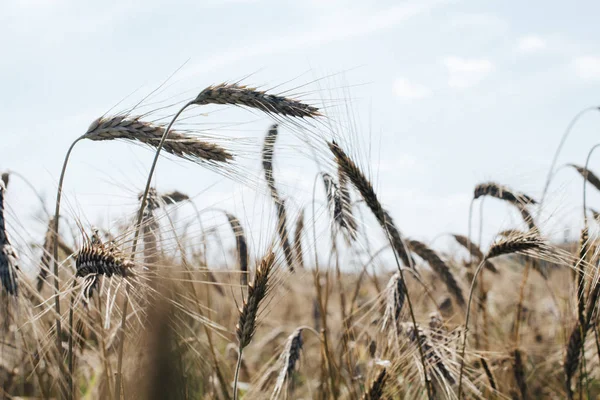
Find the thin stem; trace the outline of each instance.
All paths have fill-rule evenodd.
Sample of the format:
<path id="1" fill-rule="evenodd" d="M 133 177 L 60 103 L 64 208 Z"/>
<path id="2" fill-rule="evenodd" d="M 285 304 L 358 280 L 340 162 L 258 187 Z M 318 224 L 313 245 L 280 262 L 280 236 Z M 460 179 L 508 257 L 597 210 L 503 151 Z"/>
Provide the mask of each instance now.
<path id="1" fill-rule="evenodd" d="M 418 336 L 418 327 L 409 292 L 404 275 L 403 268 L 401 268 L 400 261 L 397 252 L 396 247 L 393 245 L 391 236 L 387 227 L 387 221 L 385 224 L 385 231 L 389 241 L 392 246 L 395 260 L 405 292 L 406 299 L 409 309 L 409 311 L 417 339 L 417 343 L 423 368 L 424 380 L 427 392 L 428 399 L 430 400 L 433 398 L 428 381 L 425 354 L 422 347 L 421 341 Z M 409 253 L 408 259 L 411 265 L 407 266 L 414 270 L 412 263 L 412 258 Z M 401 239 L 405 249 L 409 249 L 404 242 L 404 239 Z"/>
<path id="2" fill-rule="evenodd" d="M 238 388 L 237 390 L 239 376 L 242 360 L 243 348 L 240 347 L 238 350 L 238 357 L 235 371 L 233 387 L 233 399 L 236 400 L 238 399 Z"/>
<path id="3" fill-rule="evenodd" d="M 458 399 L 460 400 L 462 395 L 462 383 L 464 368 L 467 337 L 469 320 L 470 316 L 470 308 L 472 301 L 475 286 L 478 274 L 479 274 L 483 267 L 487 258 L 485 256 L 478 266 L 472 279 L 467 307 L 467 311 L 466 315 L 464 331 L 463 336 L 463 343 L 461 353 L 461 361 L 459 378 L 458 391 Z"/>
<path id="4" fill-rule="evenodd" d="M 329 349 L 327 333 L 327 304 L 323 302 L 320 280 L 320 273 L 318 256 L 315 211 L 315 206 L 316 188 L 317 182 L 321 173 L 317 173 L 313 182 L 313 188 L 311 208 L 312 214 L 312 227 L 314 243 L 315 263 L 315 269 L 313 272 L 313 276 L 317 297 L 317 301 L 319 305 L 322 328 L 323 344 L 323 350 L 325 354 L 325 359 L 327 363 L 328 374 L 329 376 L 331 389 L 334 399 L 338 396 L 336 383 L 334 377 L 334 366 Z"/>
<path id="5" fill-rule="evenodd" d="M 600 144 L 595 144 L 589 151 L 586 160 L 585 167 L 585 171 L 586 175 L 583 180 L 583 209 L 584 223 L 584 227 L 587 229 L 587 202 L 586 198 L 587 198 L 586 194 L 587 182 L 587 173 L 589 165 L 589 164 L 592 154 L 597 147 L 600 147 Z"/>
<path id="6" fill-rule="evenodd" d="M 191 101 L 187 103 L 176 113 L 163 134 L 156 150 L 155 155 L 148 176 L 144 193 L 142 198 L 137 220 L 132 246 L 131 255 L 131 260 L 135 257 L 142 219 L 153 176 L 158 160 L 161 151 L 173 124 L 184 110 L 194 103 Z M 118 359 L 115 390 L 115 399 L 120 399 L 121 388 L 122 370 L 123 357 L 125 337 L 125 327 L 128 309 L 129 295 L 130 285 L 126 290 L 127 294 L 124 299 L 122 318 L 121 324 L 119 328 L 119 338 Z"/>
<path id="7" fill-rule="evenodd" d="M 69 390 L 68 399 L 74 399 L 73 392 L 74 388 L 73 381 L 74 367 L 73 344 L 73 334 L 74 312 L 74 300 L 75 294 L 73 289 L 76 285 L 76 281 L 74 278 L 73 283 L 71 290 L 70 302 L 69 315 L 69 332 L 68 353 L 69 380 L 68 378 L 69 385 Z"/>
<path id="8" fill-rule="evenodd" d="M 539 204 L 540 209 L 541 209 L 546 196 L 551 181 L 554 174 L 554 169 L 556 165 L 559 155 L 571 131 L 575 124 L 580 118 L 582 116 L 589 111 L 594 110 L 599 110 L 599 107 L 593 106 L 595 107 L 589 107 L 584 109 L 577 114 L 575 116 L 570 122 L 562 137 L 558 147 L 555 152 L 546 180 L 544 188 Z"/>
<path id="9" fill-rule="evenodd" d="M 53 264 L 55 299 L 55 310 L 57 315 L 56 320 L 56 335 L 57 357 L 60 361 L 63 352 L 62 348 L 61 331 L 62 333 L 61 325 L 60 296 L 58 262 L 58 234 L 60 209 L 62 194 L 62 189 L 65 175 L 69 159 L 72 151 L 74 147 L 79 141 L 83 139 L 85 135 L 82 135 L 71 144 L 65 156 L 59 180 L 56 200 L 55 209 L 53 233 L 54 237 L 53 250 Z M 64 396 L 64 387 L 61 390 L 61 396 Z"/>

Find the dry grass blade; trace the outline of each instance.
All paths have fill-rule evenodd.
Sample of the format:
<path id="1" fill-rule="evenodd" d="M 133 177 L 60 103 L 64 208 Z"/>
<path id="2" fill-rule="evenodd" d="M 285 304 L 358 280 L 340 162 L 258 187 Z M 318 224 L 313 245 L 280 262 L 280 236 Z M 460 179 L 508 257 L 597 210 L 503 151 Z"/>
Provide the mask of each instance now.
<path id="1" fill-rule="evenodd" d="M 242 285 L 245 286 L 247 285 L 248 275 L 248 251 L 246 239 L 244 231 L 238 219 L 232 214 L 226 213 L 227 218 L 231 228 L 235 236 L 236 244 L 236 248 L 238 256 L 240 270 L 241 274 L 240 279 Z"/>
<path id="2" fill-rule="evenodd" d="M 367 390 L 360 399 L 364 400 L 379 400 L 383 398 L 384 388 L 388 377 L 386 369 L 384 367 L 379 373 L 376 378 L 372 381 Z"/>
<path id="3" fill-rule="evenodd" d="M 4 187 L 7 189 L 10 178 L 10 174 L 8 172 L 4 172 L 3 174 L 2 172 L 1 179 L 4 184 Z"/>
<path id="4" fill-rule="evenodd" d="M 18 292 L 17 271 L 18 268 L 17 263 L 18 257 L 16 251 L 9 241 L 6 229 L 5 214 L 5 190 L 6 190 L 4 182 L 0 182 L 0 187 L 0 279 L 3 287 L 9 295 L 17 296 Z"/>
<path id="5" fill-rule="evenodd" d="M 406 267 L 412 265 L 408 252 L 403 243 L 402 238 L 391 217 L 383 208 L 377 197 L 372 185 L 355 163 L 350 158 L 334 141 L 327 144 L 335 157 L 339 168 L 347 177 L 362 196 L 366 204 L 375 216 L 383 230 L 389 233 L 394 249 Z"/>
<path id="6" fill-rule="evenodd" d="M 494 390 L 497 390 L 497 384 L 492 372 L 485 358 L 481 357 L 480 361 L 485 373 L 491 388 Z"/>
<path id="7" fill-rule="evenodd" d="M 83 138 L 95 141 L 114 140 L 121 139 L 139 142 L 154 148 L 158 146 L 165 131 L 165 127 L 140 120 L 139 117 L 131 116 L 132 117 L 116 116 L 114 117 L 102 117 L 96 120 L 91 124 Z M 233 155 L 218 145 L 203 141 L 194 136 L 171 130 L 162 148 L 170 154 L 195 162 L 205 161 L 209 162 L 224 163 L 233 160 Z"/>
<path id="8" fill-rule="evenodd" d="M 266 296 L 268 289 L 269 276 L 274 264 L 275 258 L 274 253 L 269 253 L 261 262 L 256 272 L 253 282 L 248 285 L 248 295 L 241 308 L 238 323 L 236 327 L 236 335 L 239 342 L 240 349 L 245 348 L 251 341 L 256 329 L 256 323 L 259 307 L 261 302 Z"/>
<path id="9" fill-rule="evenodd" d="M 443 260 L 431 249 L 422 242 L 415 240 L 409 240 L 407 243 L 411 250 L 428 263 L 434 271 L 446 285 L 449 291 L 454 297 L 458 304 L 462 307 L 465 305 L 465 300 L 461 289 L 449 268 Z"/>
<path id="10" fill-rule="evenodd" d="M 524 205 L 537 204 L 537 202 L 531 197 L 521 193 L 515 192 L 505 186 L 492 182 L 486 182 L 476 186 L 474 190 L 474 200 L 482 196 L 490 196 L 516 204 Z"/>
<path id="11" fill-rule="evenodd" d="M 478 246 L 472 242 L 469 242 L 469 240 L 466 236 L 458 234 L 451 234 L 454 238 L 461 246 L 470 251 L 470 255 L 476 258 L 479 262 L 484 259 L 484 255 Z M 486 260 L 484 265 L 486 269 L 494 273 L 498 273 L 498 271 L 492 262 Z"/>
<path id="12" fill-rule="evenodd" d="M 321 116 L 318 108 L 303 103 L 298 100 L 277 95 L 270 94 L 244 85 L 240 85 L 236 83 L 230 84 L 223 83 L 211 86 L 202 91 L 192 103 L 197 105 L 216 104 L 226 104 L 243 106 L 258 109 L 268 114 L 276 114 L 284 116 L 303 118 L 313 118 Z"/>
<path id="13" fill-rule="evenodd" d="M 598 190 L 600 190 L 600 179 L 591 171 L 590 170 L 580 166 L 573 164 L 566 164 L 577 170 L 577 172 L 593 186 Z"/>
<path id="14" fill-rule="evenodd" d="M 514 358 L 513 370 L 516 382 L 520 392 L 522 399 L 527 399 L 527 385 L 525 371 L 525 364 L 524 364 L 522 351 L 519 349 L 515 349 L 513 354 Z"/>

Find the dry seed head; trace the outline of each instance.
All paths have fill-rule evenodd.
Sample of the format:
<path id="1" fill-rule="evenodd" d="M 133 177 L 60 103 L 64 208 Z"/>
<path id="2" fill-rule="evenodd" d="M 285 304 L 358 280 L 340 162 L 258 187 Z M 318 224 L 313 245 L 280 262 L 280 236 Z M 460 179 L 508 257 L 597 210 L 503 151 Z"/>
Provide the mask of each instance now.
<path id="1" fill-rule="evenodd" d="M 108 249 L 104 246 L 100 244 L 85 244 L 79 252 L 75 255 L 76 267 L 76 277 L 86 277 L 90 275 L 101 275 L 110 276 L 115 275 L 125 277 L 129 275 L 129 270 L 133 267 L 133 263 L 114 250 Z"/>
<path id="2" fill-rule="evenodd" d="M 237 254 L 238 252 L 239 265 L 241 273 L 240 281 L 243 286 L 247 285 L 248 276 L 248 252 L 246 239 L 244 231 L 238 219 L 233 215 L 229 213 L 226 213 L 227 218 L 234 235 L 235 235 Z"/>
<path id="3" fill-rule="evenodd" d="M 408 338 L 413 342 L 419 341 L 424 354 L 425 358 L 432 368 L 438 371 L 443 378 L 450 384 L 454 384 L 455 380 L 446 364 L 444 362 L 442 355 L 437 350 L 424 330 L 419 326 L 418 324 L 415 331 L 415 326 L 411 323 L 402 323 L 400 331 L 405 333 Z"/>
<path id="4" fill-rule="evenodd" d="M 596 188 L 598 190 L 600 190 L 600 179 L 591 171 L 590 170 L 580 166 L 573 164 L 566 164 L 576 169 L 580 175 Z"/>
<path id="5" fill-rule="evenodd" d="M 287 227 L 287 213 L 285 207 L 284 200 L 280 198 L 275 183 L 273 171 L 273 163 L 274 145 L 278 135 L 278 124 L 273 124 L 265 136 L 262 152 L 262 162 L 266 180 L 270 190 L 271 196 L 275 204 L 277 213 L 277 231 L 280 239 L 287 265 L 292 273 L 294 270 L 294 255 L 292 247 L 290 243 Z"/>
<path id="6" fill-rule="evenodd" d="M 350 205 L 344 205 L 344 195 L 349 199 L 349 193 L 343 194 L 341 189 L 332 176 L 326 173 L 322 173 L 323 180 L 327 199 L 327 203 L 333 219 L 334 223 L 346 232 L 350 239 L 355 239 L 356 233 L 356 229 L 354 221 L 352 221 L 352 215 L 346 213 Z"/>
<path id="7" fill-rule="evenodd" d="M 290 335 L 287 340 L 283 351 L 280 357 L 282 367 L 278 376 L 273 393 L 271 398 L 277 398 L 280 394 L 286 380 L 289 382 L 291 376 L 295 369 L 297 363 L 300 358 L 301 352 L 303 345 L 302 332 L 304 328 L 299 328 Z"/>
<path id="8" fill-rule="evenodd" d="M 188 200 L 189 200 L 189 196 L 183 193 L 176 190 L 168 193 L 166 193 L 161 196 L 161 200 L 167 205 L 175 204 L 181 202 Z"/>
<path id="9" fill-rule="evenodd" d="M 449 291 L 454 297 L 457 302 L 461 307 L 465 305 L 465 300 L 461 289 L 449 268 L 443 260 L 431 249 L 423 243 L 416 240 L 409 240 L 407 243 L 410 249 L 429 264 L 434 271 L 442 280 L 446 285 Z"/>
<path id="10" fill-rule="evenodd" d="M 37 279 L 36 287 L 39 293 L 41 291 L 45 282 L 49 272 L 50 264 L 52 257 L 51 253 L 53 248 L 54 238 L 53 230 L 54 224 L 54 218 L 50 218 L 45 236 L 44 241 L 42 248 L 42 254 L 40 262 L 40 270 L 38 274 Z"/>
<path id="11" fill-rule="evenodd" d="M 516 253 L 528 253 L 534 250 L 544 250 L 545 244 L 539 236 L 527 233 L 522 235 L 507 238 L 503 238 L 494 244 L 489 250 L 485 258 L 489 259 L 507 254 Z"/>
<path id="12" fill-rule="evenodd" d="M 395 328 L 398 326 L 400 319 L 400 315 L 405 301 L 406 293 L 403 281 L 399 272 L 395 272 L 389 280 L 386 289 L 386 302 L 382 325 L 382 330 L 386 330 L 390 324 Z"/>
<path id="13" fill-rule="evenodd" d="M 248 285 L 248 295 L 241 309 L 238 323 L 236 327 L 236 335 L 238 339 L 240 349 L 245 348 L 251 341 L 256 329 L 256 321 L 261 301 L 265 298 L 268 290 L 268 286 L 269 276 L 274 264 L 275 257 L 274 253 L 270 253 L 264 257 L 257 269 L 253 282 Z"/>
<path id="14" fill-rule="evenodd" d="M 383 398 L 383 393 L 386 381 L 387 381 L 387 372 L 385 368 L 380 371 L 380 372 L 377 376 L 371 383 L 368 389 L 361 398 L 361 400 L 378 400 Z"/>
<path id="15" fill-rule="evenodd" d="M 155 148 L 158 146 L 165 131 L 165 127 L 151 123 L 142 121 L 137 117 L 114 116 L 116 117 L 101 117 L 93 122 L 84 136 L 87 139 L 97 141 L 122 139 L 136 141 Z M 194 136 L 171 130 L 163 146 L 165 151 L 181 158 L 196 162 L 204 161 L 225 163 L 233 159 L 233 155 L 226 150 L 216 144 L 205 142 Z"/>
<path id="16" fill-rule="evenodd" d="M 566 379 L 566 388 L 569 400 L 573 398 L 573 394 L 571 386 L 571 382 L 578 368 L 580 359 L 581 349 L 585 336 L 584 328 L 578 322 L 571 333 L 569 339 L 564 364 L 564 368 Z"/>
<path id="17" fill-rule="evenodd" d="M 349 235 L 352 240 L 356 240 L 357 229 L 357 225 L 352 212 L 352 201 L 348 184 L 348 178 L 338 166 L 338 178 L 340 194 L 342 210 L 342 214 L 345 218 L 346 225 Z"/>
<path id="18" fill-rule="evenodd" d="M 459 244 L 470 252 L 471 256 L 475 257 L 479 261 L 484 260 L 484 255 L 478 246 L 469 240 L 466 236 L 458 234 L 451 234 L 454 238 Z M 487 260 L 485 262 L 485 268 L 489 270 L 494 273 L 499 273 L 494 264 Z"/>
<path id="19" fill-rule="evenodd" d="M 521 395 L 522 400 L 527 398 L 527 385 L 525 371 L 525 366 L 523 358 L 523 352 L 519 349 L 514 349 L 514 362 L 513 366 L 515 379 Z"/>
<path id="20" fill-rule="evenodd" d="M 304 268 L 303 254 L 302 247 L 302 236 L 304 229 L 304 209 L 301 209 L 297 217 L 295 226 L 294 239 L 294 251 L 296 255 L 298 263 L 301 268 Z"/>
<path id="21" fill-rule="evenodd" d="M 408 252 L 404 245 L 399 231 L 395 225 L 391 217 L 383 208 L 377 197 L 372 185 L 362 172 L 350 157 L 334 141 L 327 144 L 335 157 L 338 167 L 347 177 L 361 195 L 367 205 L 375 216 L 383 230 L 389 233 L 393 247 L 405 266 L 413 265 L 410 260 Z"/>
<path id="22" fill-rule="evenodd" d="M 533 204 L 537 204 L 537 202 L 532 198 L 522 193 L 514 192 L 510 189 L 502 185 L 492 182 L 486 182 L 476 186 L 474 190 L 474 200 L 482 196 L 490 196 L 516 204 L 526 205 Z"/>
<path id="23" fill-rule="evenodd" d="M 268 114 L 276 114 L 284 116 L 303 118 L 313 118 L 321 116 L 318 108 L 305 104 L 297 100 L 281 96 L 270 94 L 244 85 L 223 83 L 211 86 L 202 91 L 192 103 L 197 105 L 214 104 L 227 104 L 243 106 L 260 110 Z"/>
<path id="24" fill-rule="evenodd" d="M 6 229 L 6 225 L 4 213 L 5 207 L 5 186 L 4 181 L 0 181 L 0 280 L 2 285 L 9 295 L 17 296 L 18 292 L 17 271 L 18 267 L 17 262 L 18 258 L 16 250 L 10 243 Z"/>

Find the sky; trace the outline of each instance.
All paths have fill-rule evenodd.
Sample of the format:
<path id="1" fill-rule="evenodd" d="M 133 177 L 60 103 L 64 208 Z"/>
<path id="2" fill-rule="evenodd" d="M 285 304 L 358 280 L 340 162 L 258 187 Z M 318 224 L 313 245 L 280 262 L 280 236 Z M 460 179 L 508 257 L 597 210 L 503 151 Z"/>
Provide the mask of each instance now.
<path id="1" fill-rule="evenodd" d="M 255 86 L 291 88 L 317 103 L 326 98 L 334 105 L 331 117 L 339 131 L 348 128 L 352 153 L 374 181 L 378 194 L 405 235 L 436 243 L 447 232 L 466 233 L 470 200 L 475 185 L 491 179 L 539 198 L 553 154 L 568 123 L 582 109 L 600 104 L 599 2 L 451 0 L 387 1 L 332 0 L 278 1 L 260 0 L 146 1 L 5 0 L 0 3 L 0 73 L 3 78 L 0 99 L 0 119 L 3 123 L 0 170 L 13 170 L 29 180 L 52 207 L 63 157 L 71 142 L 86 131 L 91 122 L 125 98 L 134 103 L 174 73 L 172 92 L 190 95 L 211 84 L 239 80 Z M 111 224 L 134 208 L 152 157 L 151 151 L 124 143 L 81 143 L 75 149 L 65 182 L 65 214 L 96 224 Z M 236 210 L 251 231 L 261 232 L 257 225 L 274 219 L 265 199 L 196 166 L 172 160 L 160 160 L 154 184 L 162 191 L 177 189 L 191 194 L 200 208 L 216 206 Z M 218 135 L 249 139 L 251 149 L 243 162 L 259 171 L 259 142 L 272 120 L 244 110 L 221 110 L 195 112 L 204 133 L 214 128 Z M 551 234 L 561 238 L 565 227 L 581 224 L 581 178 L 572 170 L 562 169 L 554 179 L 541 225 Z M 310 198 L 314 172 L 306 157 L 300 157 L 300 143 L 283 129 L 276 161 L 278 179 L 291 197 Z M 39 220 L 39 202 L 24 182 L 14 177 L 7 196 L 13 225 L 30 227 L 27 232 L 16 234 L 24 241 L 38 237 L 45 224 Z M 575 126 L 558 162 L 584 164 L 589 149 L 599 141 L 600 111 L 585 114 Z M 484 242 L 499 230 L 521 225 L 518 215 L 492 199 L 484 204 Z M 600 158 L 592 157 L 590 169 L 600 171 Z M 588 199 L 592 207 L 600 198 L 592 190 Z M 293 206 L 300 209 L 303 200 L 295 200 Z"/>

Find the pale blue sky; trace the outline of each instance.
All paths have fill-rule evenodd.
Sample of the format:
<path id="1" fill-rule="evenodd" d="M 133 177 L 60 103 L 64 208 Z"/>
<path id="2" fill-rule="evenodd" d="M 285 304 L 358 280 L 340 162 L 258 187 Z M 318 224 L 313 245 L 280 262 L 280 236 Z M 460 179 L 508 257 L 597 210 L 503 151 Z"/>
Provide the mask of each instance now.
<path id="1" fill-rule="evenodd" d="M 361 165 L 370 167 L 383 203 L 390 209 L 402 231 L 409 236 L 431 239 L 441 232 L 465 232 L 469 201 L 475 183 L 492 179 L 539 197 L 554 148 L 570 119 L 582 108 L 600 104 L 600 24 L 600 3 L 592 1 L 398 1 L 318 0 L 294 1 L 148 1 L 4 0 L 0 3 L 0 50 L 2 145 L 0 169 L 12 169 L 28 177 L 52 202 L 63 156 L 71 141 L 84 132 L 93 120 L 139 87 L 153 88 L 189 59 L 177 76 L 180 92 L 254 74 L 245 83 L 273 86 L 296 78 L 289 88 L 335 73 L 320 84 L 325 91 L 343 82 L 343 94 L 353 102 L 356 133 L 361 143 L 373 143 L 371 155 L 359 148 Z M 132 210 L 152 153 L 123 143 L 83 143 L 76 149 L 66 182 L 68 213 L 95 222 Z M 550 209 L 557 217 L 546 229 L 556 232 L 565 221 L 581 217 L 572 211 L 581 204 L 581 181 L 574 172 L 562 171 L 553 187 Z M 165 190 L 178 189 L 197 195 L 209 184 L 199 166 L 161 161 L 156 184 Z M 600 114 L 591 113 L 578 124 L 559 162 L 584 163 L 588 149 L 599 141 Z M 307 193 L 313 177 L 307 177 L 290 144 L 279 158 L 282 183 Z M 200 205 L 218 203 L 244 214 L 251 200 L 225 186 L 196 197 Z M 12 211 L 27 225 L 39 206 L 26 187 L 15 178 L 10 200 Z M 270 121 L 237 109 L 232 119 L 251 123 L 221 133 L 260 138 Z M 502 205 L 486 202 L 487 233 L 512 226 L 520 220 Z M 314 91 L 306 97 L 319 100 L 320 95 Z M 600 158 L 591 167 L 600 173 Z M 591 205 L 600 198 L 592 192 Z M 130 97 L 139 101 L 143 91 Z M 224 192 L 230 201 L 220 202 Z"/>

